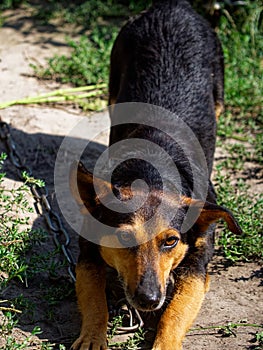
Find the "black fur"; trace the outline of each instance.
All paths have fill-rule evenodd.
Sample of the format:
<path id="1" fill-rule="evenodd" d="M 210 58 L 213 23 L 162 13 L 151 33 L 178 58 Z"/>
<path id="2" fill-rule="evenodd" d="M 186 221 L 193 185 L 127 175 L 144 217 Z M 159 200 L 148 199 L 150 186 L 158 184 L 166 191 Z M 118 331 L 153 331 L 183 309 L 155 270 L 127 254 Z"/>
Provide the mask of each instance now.
<path id="1" fill-rule="evenodd" d="M 215 104 L 223 104 L 223 56 L 220 43 L 215 33 L 208 23 L 193 10 L 186 0 L 155 1 L 151 8 L 126 24 L 119 34 L 112 50 L 110 80 L 109 86 L 110 94 L 109 102 L 119 103 L 128 102 L 143 102 L 159 106 L 175 113 L 192 129 L 203 149 L 207 162 L 208 172 L 206 177 L 202 176 L 202 166 L 196 156 L 194 149 L 190 150 L 191 160 L 200 171 L 200 180 L 208 183 L 207 201 L 216 203 L 216 197 L 210 178 L 214 156 L 216 129 Z M 110 144 L 129 138 L 140 138 L 149 140 L 161 146 L 173 159 L 179 171 L 183 187 L 182 195 L 193 197 L 193 176 L 189 160 L 175 140 L 171 140 L 169 136 L 153 128 L 134 124 L 124 124 L 111 127 Z M 137 178 L 145 180 L 151 188 L 161 189 L 161 180 L 158 173 L 149 163 L 139 160 L 132 159 L 124 163 L 114 172 L 112 182 L 119 187 L 126 186 Z M 214 229 L 212 228 L 207 231 L 208 239 L 207 246 L 201 251 L 189 251 L 190 255 L 182 264 L 205 274 L 206 266 L 212 256 L 213 251 Z M 121 121 L 122 115 L 112 109 L 111 114 L 112 122 L 117 123 Z M 168 121 L 158 120 L 159 126 Z M 177 126 L 175 122 L 170 127 L 175 130 Z M 194 243 L 189 239 L 189 245 L 194 247 Z M 176 183 L 176 179 L 170 178 L 171 182 Z M 178 217 L 174 226 L 178 226 Z"/>
<path id="2" fill-rule="evenodd" d="M 114 45 L 111 58 L 110 89 L 110 101 L 115 99 L 116 103 L 129 102 L 144 102 L 163 107 L 175 113 L 191 127 L 201 144 L 206 155 L 208 166 L 211 173 L 215 143 L 216 124 L 214 108 L 216 103 L 223 103 L 223 57 L 221 47 L 216 35 L 207 22 L 193 11 L 189 3 L 183 0 L 156 2 L 149 11 L 140 15 L 135 19 L 126 24 L 120 33 Z M 132 129 L 124 126 L 113 127 L 110 138 L 111 144 L 127 136 Z"/>

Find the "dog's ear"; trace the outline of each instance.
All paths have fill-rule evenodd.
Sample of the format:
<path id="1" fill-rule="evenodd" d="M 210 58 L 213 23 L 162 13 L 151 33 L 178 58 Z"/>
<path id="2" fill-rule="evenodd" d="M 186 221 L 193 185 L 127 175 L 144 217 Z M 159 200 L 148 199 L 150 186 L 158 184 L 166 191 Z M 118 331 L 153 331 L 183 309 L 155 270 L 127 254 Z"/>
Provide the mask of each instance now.
<path id="1" fill-rule="evenodd" d="M 241 234 L 242 230 L 233 215 L 231 211 L 219 205 L 208 202 L 203 202 L 198 200 L 194 200 L 190 198 L 184 197 L 183 199 L 183 203 L 189 206 L 193 206 L 200 209 L 200 213 L 196 222 L 196 226 L 197 225 L 200 232 L 204 232 L 208 229 L 209 225 L 219 220 L 219 219 L 223 219 L 227 223 L 228 229 L 232 232 L 236 234 Z"/>
<path id="2" fill-rule="evenodd" d="M 223 219 L 227 224 L 229 230 L 234 233 L 237 234 L 241 234 L 242 230 L 239 225 L 232 213 L 231 211 L 221 206 L 207 202 L 206 202 L 197 221 L 198 226 L 203 230 L 205 231 L 211 223 L 218 221 L 219 219 Z"/>
<path id="3" fill-rule="evenodd" d="M 98 197 L 102 197 L 111 191 L 111 184 L 103 180 L 93 176 L 93 174 L 87 170 L 81 162 L 75 161 L 71 166 L 69 178 L 69 182 L 71 191 L 76 201 L 81 207 L 85 206 L 89 211 L 93 210 L 99 202 Z"/>

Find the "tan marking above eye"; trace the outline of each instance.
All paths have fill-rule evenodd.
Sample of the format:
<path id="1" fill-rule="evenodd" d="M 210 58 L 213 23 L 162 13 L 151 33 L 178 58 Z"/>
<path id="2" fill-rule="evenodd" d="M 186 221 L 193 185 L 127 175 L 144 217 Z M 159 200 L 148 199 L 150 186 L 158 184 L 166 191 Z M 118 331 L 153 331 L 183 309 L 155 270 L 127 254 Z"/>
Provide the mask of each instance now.
<path id="1" fill-rule="evenodd" d="M 178 238 L 179 240 L 181 237 L 181 236 L 179 232 L 176 229 L 170 228 L 166 230 L 164 230 L 164 231 L 160 233 L 160 237 L 162 237 L 164 239 L 174 236 Z"/>

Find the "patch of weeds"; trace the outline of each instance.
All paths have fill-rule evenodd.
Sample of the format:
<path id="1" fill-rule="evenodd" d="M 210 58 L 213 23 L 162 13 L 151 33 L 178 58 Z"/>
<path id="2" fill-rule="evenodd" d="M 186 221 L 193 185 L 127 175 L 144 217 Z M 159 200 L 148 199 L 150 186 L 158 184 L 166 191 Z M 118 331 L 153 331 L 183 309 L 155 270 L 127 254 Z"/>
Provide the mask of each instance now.
<path id="1" fill-rule="evenodd" d="M 152 2 L 150 0 L 142 1 L 144 0 L 135 1 L 131 0 L 125 1 L 127 0 L 118 1 L 120 0 L 91 0 L 70 2 L 63 0 L 58 1 L 56 0 L 49 0 L 48 4 L 43 5 L 41 2 L 37 4 L 33 3 L 31 4 L 36 8 L 35 17 L 43 23 L 46 24 L 54 19 L 58 19 L 64 23 L 71 23 L 75 25 L 80 26 L 84 29 L 89 29 L 95 26 L 99 22 L 107 23 L 108 21 L 117 19 L 119 21 L 141 11 Z"/>
<path id="2" fill-rule="evenodd" d="M 239 328 L 249 327 L 250 328 L 263 328 L 263 325 L 261 324 L 248 323 L 247 320 L 241 320 L 238 322 L 230 322 L 225 325 L 216 325 L 204 327 L 192 328 L 187 332 L 197 331 L 218 330 L 218 334 L 219 334 L 223 337 L 237 337 Z M 252 347 L 254 348 L 248 348 L 250 349 L 257 350 L 261 350 L 262 340 L 263 332 L 256 332 L 254 337 L 250 342 L 254 343 L 258 343 L 258 345 Z"/>
<path id="3" fill-rule="evenodd" d="M 103 27 L 98 27 L 93 31 L 89 37 L 82 36 L 78 42 L 68 39 L 68 45 L 72 48 L 71 56 L 56 56 L 48 60 L 48 67 L 40 70 L 35 66 L 33 67 L 40 78 L 57 80 L 63 83 L 71 83 L 77 86 L 96 84 L 100 82 L 104 82 L 108 80 L 109 70 L 109 60 L 111 49 L 117 33 L 116 28 L 111 27 L 111 29 Z"/>
<path id="4" fill-rule="evenodd" d="M 117 333 L 117 328 L 122 326 L 123 320 L 123 316 L 119 315 L 114 317 L 111 323 L 111 328 L 109 330 L 108 334 L 108 338 L 111 340 Z"/>
<path id="5" fill-rule="evenodd" d="M 124 315 L 119 315 L 112 318 L 111 322 L 111 326 L 108 332 L 109 348 L 112 349 L 121 349 L 134 350 L 138 349 L 139 345 L 144 341 L 144 331 L 140 328 L 131 336 L 128 337 L 125 341 L 119 342 L 114 342 L 114 336 L 118 335 L 118 327 L 120 327 L 124 326 Z"/>
<path id="6" fill-rule="evenodd" d="M 218 32 L 223 45 L 225 61 L 225 89 L 226 111 L 225 115 L 220 118 L 218 126 L 218 136 L 222 139 L 218 141 L 220 145 L 224 144 L 224 138 L 230 138 L 242 142 L 249 142 L 252 150 L 248 156 L 251 160 L 262 164 L 262 156 L 263 152 L 262 148 L 263 140 L 262 132 L 263 118 L 262 101 L 263 82 L 262 78 L 263 70 L 263 48 L 262 31 L 263 27 L 262 16 L 263 10 L 258 1 L 246 1 L 244 4 L 230 9 L 226 6 L 223 10 L 223 14 Z"/>
<path id="7" fill-rule="evenodd" d="M 245 124 L 244 120 L 240 122 L 237 121 L 235 117 L 231 112 L 232 111 L 226 111 L 226 113 L 219 119 L 218 124 L 217 135 L 223 139 L 228 138 L 236 139 L 239 141 L 249 141 L 248 134 L 251 131 L 246 128 L 245 129 Z"/>
<path id="8" fill-rule="evenodd" d="M 98 18 L 103 19 L 119 17 L 127 17 L 127 9 L 124 5 L 119 2 L 111 0 L 103 1 L 105 0 L 88 0 L 90 1 L 85 1 L 77 6 L 73 4 L 67 6 L 64 10 L 64 18 L 66 22 L 75 24 L 89 28 L 95 24 L 98 20 Z"/>
<path id="9" fill-rule="evenodd" d="M 5 342 L 1 348 L 3 350 L 15 350 L 28 349 L 39 343 L 36 338 L 34 340 L 34 336 L 35 336 L 42 333 L 41 329 L 38 327 L 34 327 L 34 328 L 31 333 L 31 335 L 27 336 L 22 339 L 18 340 L 16 338 L 13 334 L 13 332 L 18 323 L 18 319 L 17 319 L 16 315 L 11 312 L 6 312 L 3 314 L 2 321 L 0 327 L 0 332 L 1 340 Z"/>
<path id="10" fill-rule="evenodd" d="M 257 345 L 255 345 L 250 349 L 257 350 L 262 350 L 263 346 L 263 331 L 259 332 L 258 331 L 255 335 L 255 336 L 251 341 L 251 343 L 257 343 Z"/>
<path id="11" fill-rule="evenodd" d="M 236 331 L 236 330 L 238 326 L 237 324 L 232 323 L 228 323 L 227 325 L 219 329 L 218 333 L 221 334 L 222 337 L 229 337 L 233 336 L 235 337 L 237 336 Z"/>
<path id="12" fill-rule="evenodd" d="M 94 0 L 82 1 L 70 2 L 63 0 L 58 1 L 56 0 L 49 0 L 48 4 L 43 5 L 41 2 L 36 5 L 35 18 L 41 21 L 44 25 L 48 23 L 54 19 L 58 19 L 64 23 L 71 23 L 75 25 L 80 26 L 84 29 L 90 29 L 98 20 L 105 21 L 109 18 L 122 17 L 127 16 L 127 7 L 122 4 L 118 1 L 108 0 Z"/>
<path id="13" fill-rule="evenodd" d="M 225 64 L 225 83 L 226 101 L 227 105 L 241 108 L 247 110 L 256 105 L 260 106 L 262 102 L 262 91 L 263 85 L 262 78 L 262 64 L 263 46 L 262 37 L 260 33 L 262 26 L 262 9 L 257 1 L 247 1 L 245 5 L 239 8 L 239 11 L 234 11 L 230 14 L 226 9 L 223 13 L 219 30 L 219 35 L 224 48 Z"/>
<path id="14" fill-rule="evenodd" d="M 215 179 L 216 187 L 216 191 L 218 195 L 218 203 L 230 209 L 237 219 L 244 233 L 240 235 L 235 235 L 226 229 L 223 229 L 218 240 L 218 244 L 222 247 L 225 255 L 228 260 L 232 262 L 241 261 L 250 261 L 263 258 L 263 239 L 262 241 L 263 224 L 262 220 L 263 214 L 263 194 L 253 195 L 248 193 L 248 187 L 242 179 L 240 179 L 235 183 L 230 179 L 228 175 L 223 175 L 222 167 L 219 163 L 216 168 L 216 174 Z"/>
<path id="15" fill-rule="evenodd" d="M 74 294 L 74 287 L 69 281 L 66 285 L 65 281 L 63 284 L 57 285 L 52 285 L 51 287 L 43 286 L 40 287 L 43 289 L 43 297 L 47 302 L 49 306 L 55 306 L 61 301 L 66 299 Z"/>
<path id="16" fill-rule="evenodd" d="M 41 346 L 40 350 L 66 350 L 66 348 L 63 344 L 59 344 L 58 346 L 56 345 L 54 346 L 48 343 L 43 342 L 42 344 L 41 342 Z"/>
<path id="17" fill-rule="evenodd" d="M 243 231 L 242 235 L 236 236 L 224 229 L 218 241 L 222 248 L 227 259 L 232 262 L 241 261 L 249 261 L 255 259 L 263 259 L 263 247 L 262 236 L 263 228 L 262 221 L 263 211 L 262 207 L 263 201 L 263 196 L 259 194 L 254 194 L 241 178 L 236 180 L 232 175 L 237 175 L 239 171 L 244 170 L 247 161 L 252 162 L 259 171 L 263 158 L 263 144 L 262 127 L 263 123 L 262 100 L 263 83 L 262 78 L 263 68 L 262 64 L 263 54 L 263 44 L 261 32 L 262 28 L 262 8 L 257 1 L 247 1 L 243 5 L 239 5 L 235 8 L 228 8 L 226 2 L 220 27 L 218 31 L 223 46 L 225 59 L 225 79 L 226 113 L 220 118 L 218 126 L 218 145 L 224 149 L 228 157 L 217 165 L 215 178 L 219 204 L 223 205 L 229 208 L 237 218 Z M 232 144 L 226 143 L 224 139 L 230 139 Z"/>
<path id="18" fill-rule="evenodd" d="M 17 325 L 18 321 L 14 314 L 10 312 L 5 312 L 4 317 L 4 319 L 2 323 L 0 328 L 1 336 L 7 335 L 11 334 L 12 331 L 16 325 Z"/>
<path id="19" fill-rule="evenodd" d="M 123 342 L 112 342 L 109 344 L 109 348 L 111 349 L 115 349 L 136 350 L 138 349 L 140 345 L 144 340 L 144 332 L 142 329 L 138 329 L 132 336 L 129 336 L 127 340 Z"/>
<path id="20" fill-rule="evenodd" d="M 22 310 L 21 311 L 24 317 L 25 316 L 26 316 L 32 320 L 34 320 L 35 312 L 35 307 L 36 307 L 35 303 L 31 300 L 27 298 L 22 294 L 21 294 L 16 297 L 17 298 L 12 299 L 12 303 L 16 309 Z M 19 319 L 19 316 L 18 317 Z"/>
<path id="21" fill-rule="evenodd" d="M 142 329 L 138 329 L 133 335 L 128 338 L 126 342 L 122 345 L 123 349 L 131 350 L 135 349 L 134 350 L 138 349 L 139 345 L 144 341 L 144 332 Z"/>
<path id="22" fill-rule="evenodd" d="M 25 3 L 25 0 L 2 0 L 0 4 L 0 10 L 12 9 L 17 8 L 23 3 Z"/>
<path id="23" fill-rule="evenodd" d="M 231 173 L 235 172 L 244 168 L 244 163 L 248 157 L 245 146 L 244 144 L 236 143 L 232 144 L 229 144 L 225 145 L 224 149 L 226 150 L 228 155 L 225 160 L 220 163 L 220 167 L 226 169 L 228 169 Z"/>
<path id="24" fill-rule="evenodd" d="M 260 120 L 256 120 L 249 115 L 250 114 L 237 117 L 229 111 L 224 114 L 220 119 L 218 125 L 218 130 L 217 132 L 218 136 L 217 145 L 222 147 L 226 149 L 230 156 L 234 156 L 238 162 L 238 158 L 244 163 L 245 159 L 259 164 L 263 164 L 263 149 L 262 147 L 263 143 L 262 124 Z M 231 145 L 225 143 L 225 139 L 233 140 L 234 143 Z"/>
<path id="25" fill-rule="evenodd" d="M 22 281 L 26 280 L 26 276 L 28 267 L 26 252 L 37 242 L 42 242 L 45 238 L 42 230 L 32 230 L 28 228 L 29 224 L 29 217 L 25 215 L 33 210 L 30 206 L 26 196 L 29 192 L 28 182 L 34 182 L 34 179 L 28 177 L 25 183 L 14 189 L 6 189 L 3 184 L 5 173 L 1 172 L 0 175 L 0 283 L 6 283 L 15 277 Z M 0 164 L 2 165 L 6 157 L 5 153 L 0 156 Z"/>
<path id="26" fill-rule="evenodd" d="M 0 170 L 0 276 L 0 286 L 3 291 L 10 280 L 16 278 L 23 282 L 28 281 L 28 279 L 39 273 L 49 273 L 50 276 L 56 277 L 55 271 L 64 267 L 64 262 L 55 262 L 52 260 L 57 253 L 56 251 L 49 253 L 36 254 L 32 253 L 29 257 L 28 251 L 37 243 L 40 243 L 46 240 L 47 234 L 41 230 L 31 230 L 28 228 L 29 224 L 29 217 L 26 216 L 32 209 L 27 199 L 31 195 L 30 190 L 30 186 L 34 184 L 38 186 L 44 185 L 42 181 L 33 178 L 24 173 L 24 183 L 15 189 L 7 189 L 4 182 L 5 173 Z M 29 336 L 24 334 L 18 337 L 16 328 L 19 328 L 19 324 L 23 322 L 24 317 L 29 318 L 33 323 L 36 310 L 35 303 L 24 297 L 22 294 L 10 301 L 6 300 L 0 303 L 1 319 L 0 328 L 1 350 L 11 350 L 35 348 L 45 350 L 49 350 L 54 349 L 54 346 L 48 343 L 42 342 L 35 336 L 42 332 L 38 326 L 34 328 Z M 63 289 L 54 287 L 53 297 L 51 293 L 45 295 L 50 305 L 54 306 L 57 302 L 65 297 L 65 284 L 63 284 Z M 6 154 L 2 154 L 0 158 L 1 167 L 6 158 Z M 74 290 L 71 284 L 71 288 L 67 288 L 68 296 Z M 64 345 L 61 344 L 59 349 L 65 349 Z"/>
<path id="27" fill-rule="evenodd" d="M 127 0 L 129 1 L 124 1 L 122 2 L 127 3 L 129 9 L 135 14 L 140 12 L 144 10 L 149 6 L 151 5 L 152 1 L 148 0 Z"/>
<path id="28" fill-rule="evenodd" d="M 1 346 L 1 350 L 18 350 L 27 349 L 52 350 L 66 350 L 66 348 L 63 344 L 59 344 L 59 347 L 55 345 L 45 342 L 41 342 L 36 336 L 42 334 L 42 330 L 39 326 L 35 326 L 29 335 L 24 334 L 18 338 L 15 332 L 16 327 L 18 327 L 18 319 L 15 313 L 8 311 L 10 312 L 4 312 L 1 318 L 0 330 Z"/>
<path id="29" fill-rule="evenodd" d="M 57 258 L 60 253 L 59 249 L 54 249 L 54 250 L 41 253 L 40 252 L 34 253 L 30 256 L 30 258 L 28 262 L 28 277 L 31 278 L 39 274 L 48 274 L 51 278 L 56 279 L 67 265 L 67 261 L 65 259 L 62 261 L 57 260 Z"/>
<path id="30" fill-rule="evenodd" d="M 116 24 L 118 23 L 113 18 L 126 18 L 133 13 L 137 13 L 147 7 L 151 1 L 117 1 L 113 0 L 101 1 L 96 1 L 92 0 L 74 4 L 63 3 L 62 1 L 50 1 L 50 11 L 69 23 L 74 23 L 80 25 L 84 28 L 89 29 L 90 34 L 87 36 L 83 36 L 77 41 L 68 38 L 67 43 L 71 49 L 71 53 L 69 56 L 63 55 L 57 55 L 51 58 L 47 62 L 47 67 L 39 67 L 35 65 L 31 65 L 36 75 L 42 79 L 51 79 L 56 80 L 62 83 L 70 83 L 76 86 L 83 86 L 108 81 L 111 48 L 121 25 L 119 20 L 117 29 Z M 106 95 L 94 101 L 94 109 L 98 109 L 102 107 L 100 101 L 107 98 Z M 57 7 L 57 10 L 54 9 L 53 5 Z M 41 11 L 42 15 L 45 13 Z"/>

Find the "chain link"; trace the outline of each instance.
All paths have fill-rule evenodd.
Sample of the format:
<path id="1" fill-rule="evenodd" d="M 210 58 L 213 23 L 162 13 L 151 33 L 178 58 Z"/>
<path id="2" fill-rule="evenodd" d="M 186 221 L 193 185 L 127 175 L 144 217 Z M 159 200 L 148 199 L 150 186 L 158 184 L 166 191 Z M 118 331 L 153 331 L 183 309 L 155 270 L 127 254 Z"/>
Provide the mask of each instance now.
<path id="1" fill-rule="evenodd" d="M 29 184 L 30 189 L 35 201 L 35 205 L 37 213 L 42 215 L 46 222 L 47 227 L 52 234 L 55 245 L 63 254 L 68 264 L 68 273 L 73 282 L 76 282 L 75 269 L 76 264 L 69 247 L 71 242 L 70 237 L 62 222 L 58 213 L 53 209 L 51 204 L 48 199 L 48 190 L 46 186 L 41 187 L 35 184 Z M 4 143 L 6 147 L 8 155 L 12 164 L 13 164 L 17 171 L 19 178 L 24 181 L 25 179 L 22 173 L 26 172 L 30 176 L 32 176 L 32 172 L 30 168 L 26 166 L 19 153 L 13 140 L 9 126 L 7 123 L 0 120 L 0 138 Z M 138 311 L 135 309 L 127 305 L 130 322 L 130 326 L 124 327 L 116 327 L 116 333 L 121 334 L 135 331 L 139 328 L 143 326 L 143 321 Z M 113 327 L 109 321 L 109 327 Z M 118 313 L 122 312 L 120 307 Z M 40 205 L 39 209 L 38 203 Z"/>
<path id="2" fill-rule="evenodd" d="M 53 240 L 56 246 L 63 254 L 68 264 L 68 271 L 69 275 L 74 282 L 76 281 L 75 272 L 75 266 L 76 264 L 69 247 L 71 241 L 69 235 L 62 222 L 58 213 L 53 209 L 51 204 L 48 199 L 48 190 L 46 186 L 41 187 L 35 184 L 31 185 L 29 183 L 29 186 L 36 203 L 35 206 L 37 208 L 37 212 L 45 217 L 46 224 L 49 230 L 53 236 Z M 20 155 L 12 138 L 10 128 L 8 124 L 1 121 L 0 124 L 0 138 L 4 143 L 6 147 L 8 155 L 12 164 L 16 169 L 19 177 L 21 180 L 25 180 L 23 173 L 25 172 L 28 176 L 32 176 L 32 172 L 30 168 L 26 166 Z M 40 212 L 39 208 L 38 204 L 40 204 L 41 212 Z"/>

